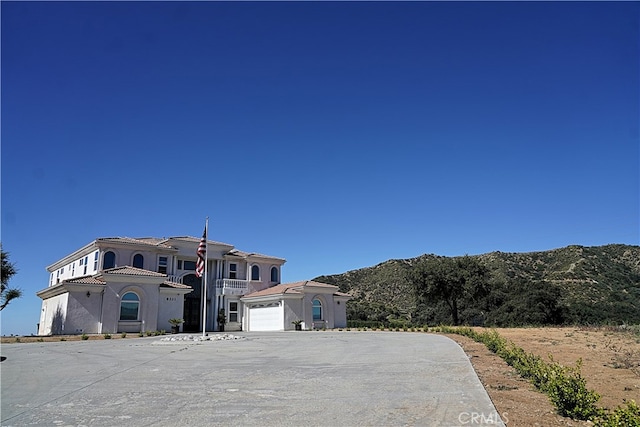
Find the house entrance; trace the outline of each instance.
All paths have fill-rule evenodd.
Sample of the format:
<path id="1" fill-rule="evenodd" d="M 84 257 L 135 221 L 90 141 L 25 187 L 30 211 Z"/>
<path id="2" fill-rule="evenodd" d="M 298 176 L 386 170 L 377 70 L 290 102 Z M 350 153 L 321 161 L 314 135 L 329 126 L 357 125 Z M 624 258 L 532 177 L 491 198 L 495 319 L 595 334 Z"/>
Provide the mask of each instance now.
<path id="1" fill-rule="evenodd" d="M 183 277 L 183 284 L 193 287 L 193 291 L 185 295 L 184 304 L 184 311 L 183 315 L 184 317 L 183 332 L 198 332 L 202 330 L 201 325 L 201 285 L 202 279 L 197 277 L 195 274 L 190 274 Z"/>

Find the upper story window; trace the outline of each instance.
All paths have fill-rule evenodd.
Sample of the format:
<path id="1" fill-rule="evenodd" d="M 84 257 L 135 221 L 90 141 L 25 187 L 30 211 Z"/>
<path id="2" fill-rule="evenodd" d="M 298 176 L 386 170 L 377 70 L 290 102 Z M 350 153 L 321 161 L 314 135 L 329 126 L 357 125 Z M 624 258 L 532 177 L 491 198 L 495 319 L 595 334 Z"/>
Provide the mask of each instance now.
<path id="1" fill-rule="evenodd" d="M 159 256 L 158 259 L 158 268 L 157 273 L 167 274 L 168 257 L 164 256 Z"/>
<path id="2" fill-rule="evenodd" d="M 94 266 L 93 270 L 96 271 L 98 266 L 98 263 L 99 253 L 97 250 L 94 255 Z"/>
<path id="3" fill-rule="evenodd" d="M 133 258 L 133 267 L 143 269 L 144 262 L 144 258 L 143 255 L 139 254 L 135 254 Z"/>
<path id="4" fill-rule="evenodd" d="M 115 266 L 115 253 L 111 251 L 107 251 L 104 255 L 103 260 L 103 270 L 105 269 L 114 268 Z"/>
<path id="5" fill-rule="evenodd" d="M 138 295 L 133 292 L 126 292 L 122 297 L 120 307 L 120 320 L 125 321 L 133 321 L 138 320 L 139 310 L 139 299 Z"/>
<path id="6" fill-rule="evenodd" d="M 84 259 L 84 265 L 83 274 L 86 275 L 87 273 L 88 260 L 88 256 L 87 255 Z M 97 264 L 97 261 L 96 262 Z"/>
<path id="7" fill-rule="evenodd" d="M 254 281 L 259 281 L 260 279 L 260 269 L 258 265 L 253 265 L 251 268 L 251 280 Z"/>
<path id="8" fill-rule="evenodd" d="M 274 266 L 271 269 L 270 274 L 270 278 L 271 282 L 278 282 L 279 280 L 278 268 Z"/>
<path id="9" fill-rule="evenodd" d="M 312 308 L 313 318 L 314 321 L 323 319 L 322 308 L 322 304 L 320 300 L 318 299 L 314 299 L 312 304 Z"/>
<path id="10" fill-rule="evenodd" d="M 184 270 L 195 271 L 196 269 L 196 261 L 178 260 L 177 263 L 178 263 L 178 267 L 176 267 L 180 270 Z"/>
<path id="11" fill-rule="evenodd" d="M 237 264 L 235 263 L 230 263 L 229 266 L 229 278 L 232 279 L 236 279 L 237 277 Z"/>

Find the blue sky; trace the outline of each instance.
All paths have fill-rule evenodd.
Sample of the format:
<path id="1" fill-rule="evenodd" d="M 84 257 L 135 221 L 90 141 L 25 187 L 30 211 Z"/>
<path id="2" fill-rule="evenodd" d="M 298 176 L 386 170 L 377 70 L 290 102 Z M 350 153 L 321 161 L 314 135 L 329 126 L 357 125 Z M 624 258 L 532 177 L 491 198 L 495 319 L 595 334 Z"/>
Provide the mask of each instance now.
<path id="1" fill-rule="evenodd" d="M 392 258 L 410 258 L 427 252 L 451 256 L 495 251 L 526 252 L 573 245 L 639 244 L 639 3 L 575 2 L 492 3 L 428 2 L 85 2 L 1 2 L 2 141 L 2 244 L 19 271 L 9 284 L 20 287 L 25 295 L 2 312 L 2 334 L 34 334 L 41 302 L 34 293 L 47 286 L 47 266 L 98 237 L 201 235 L 205 217 L 210 216 L 210 238 L 247 250 L 287 258 L 282 279 L 288 282 L 374 265 Z"/>

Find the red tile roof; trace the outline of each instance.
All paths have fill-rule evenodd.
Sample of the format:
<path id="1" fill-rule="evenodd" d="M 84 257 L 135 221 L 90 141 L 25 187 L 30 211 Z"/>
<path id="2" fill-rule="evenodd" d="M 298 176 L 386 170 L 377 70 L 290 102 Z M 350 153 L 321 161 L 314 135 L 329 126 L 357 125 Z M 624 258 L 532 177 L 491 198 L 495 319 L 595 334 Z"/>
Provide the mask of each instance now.
<path id="1" fill-rule="evenodd" d="M 294 294 L 300 294 L 304 293 L 304 288 L 309 287 L 316 287 L 328 289 L 337 289 L 337 286 L 311 281 L 300 281 L 298 282 L 277 285 L 260 291 L 245 295 L 245 297 L 255 297 L 275 295 Z M 334 295 L 341 296 L 351 296 L 341 292 L 334 292 Z"/>
<path id="2" fill-rule="evenodd" d="M 163 277 L 167 275 L 147 270 L 129 266 L 123 266 L 121 267 L 117 267 L 109 269 L 103 271 L 103 273 L 111 274 L 132 275 L 154 277 Z"/>

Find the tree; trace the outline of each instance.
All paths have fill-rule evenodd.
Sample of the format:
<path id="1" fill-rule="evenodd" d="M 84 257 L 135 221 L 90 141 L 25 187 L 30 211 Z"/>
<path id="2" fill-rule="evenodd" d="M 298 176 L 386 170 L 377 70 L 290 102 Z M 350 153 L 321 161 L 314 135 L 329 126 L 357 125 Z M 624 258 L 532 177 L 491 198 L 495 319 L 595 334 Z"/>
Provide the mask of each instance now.
<path id="1" fill-rule="evenodd" d="M 0 244 L 1 264 L 1 269 L 0 300 L 0 311 L 4 309 L 11 301 L 22 296 L 22 290 L 15 288 L 9 288 L 8 283 L 12 276 L 16 274 L 17 271 L 12 263 L 8 259 L 9 254 L 2 249 Z"/>
<path id="2" fill-rule="evenodd" d="M 488 293 L 488 286 L 487 282 L 489 275 L 488 269 L 477 260 L 468 256 L 454 258 L 438 257 L 424 258 L 417 263 L 411 273 L 411 278 L 415 287 L 418 303 L 430 303 L 434 301 L 444 301 L 448 306 L 454 326 L 459 324 L 459 304 L 461 300 L 477 301 Z"/>

